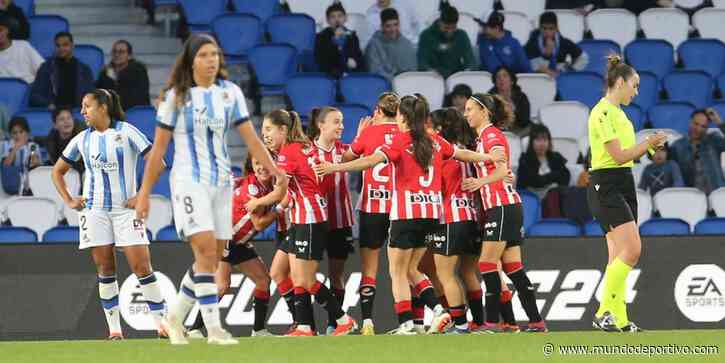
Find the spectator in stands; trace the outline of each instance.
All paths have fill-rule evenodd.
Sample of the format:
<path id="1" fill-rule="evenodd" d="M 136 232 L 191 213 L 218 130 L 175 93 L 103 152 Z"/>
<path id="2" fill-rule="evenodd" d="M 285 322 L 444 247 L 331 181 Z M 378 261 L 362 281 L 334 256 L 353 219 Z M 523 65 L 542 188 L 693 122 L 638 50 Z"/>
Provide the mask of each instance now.
<path id="1" fill-rule="evenodd" d="M 653 196 L 662 189 L 672 187 L 683 187 L 684 183 L 680 169 L 678 165 L 675 161 L 667 159 L 668 155 L 668 147 L 666 143 L 663 148 L 657 150 L 653 156 L 648 154 L 648 157 L 654 162 L 646 166 L 641 176 L 640 182 L 638 188 L 647 191 Z"/>
<path id="2" fill-rule="evenodd" d="M 366 49 L 365 54 L 367 63 L 371 72 L 379 74 L 391 81 L 397 74 L 409 71 L 413 71 L 417 69 L 416 51 L 414 46 L 411 41 L 401 34 L 399 16 L 398 12 L 392 8 L 387 8 L 380 13 L 381 30 L 375 32 Z"/>
<path id="3" fill-rule="evenodd" d="M 146 66 L 133 58 L 133 49 L 130 43 L 125 40 L 117 40 L 112 47 L 112 61 L 101 70 L 96 86 L 98 88 L 115 90 L 119 94 L 124 112 L 134 106 L 143 106 L 150 105 L 149 86 L 149 79 Z"/>
<path id="4" fill-rule="evenodd" d="M 40 154 L 38 145 L 31 141 L 32 135 L 27 120 L 22 117 L 14 117 L 9 124 L 9 129 L 12 139 L 2 142 L 2 153 L 0 156 L 2 159 L 2 177 L 3 187 L 8 194 L 20 194 L 29 195 L 29 185 L 27 175 L 28 171 L 42 164 L 42 160 Z"/>
<path id="5" fill-rule="evenodd" d="M 432 25 L 422 32 L 418 44 L 418 68 L 422 71 L 435 71 L 445 78 L 456 72 L 473 69 L 475 65 L 475 60 L 471 46 L 471 42 L 465 31 L 457 28 L 459 13 L 455 7 L 448 5 L 443 5 L 439 19 Z"/>
<path id="6" fill-rule="evenodd" d="M 399 29 L 403 37 L 413 42 L 417 41 L 420 29 L 420 24 L 416 16 L 412 1 L 408 0 L 377 0 L 366 12 L 366 18 L 369 25 L 369 29 L 377 29 L 380 25 L 380 21 L 383 11 L 389 9 L 397 10 L 399 18 Z"/>
<path id="7" fill-rule="evenodd" d="M 12 21 L 7 15 L 0 15 L 0 77 L 8 77 L 19 78 L 28 83 L 32 83 L 35 79 L 38 70 L 44 60 L 36 50 L 26 40 L 12 40 L 10 33 Z"/>
<path id="8" fill-rule="evenodd" d="M 584 69 L 588 63 L 588 55 L 577 45 L 569 39 L 562 36 L 558 28 L 558 20 L 555 13 L 547 11 L 540 16 L 540 25 L 539 29 L 533 32 L 525 48 L 525 52 L 531 63 L 531 67 L 534 71 L 545 73 L 554 78 L 558 76 L 559 72 L 571 70 L 580 71 Z"/>
<path id="9" fill-rule="evenodd" d="M 712 108 L 694 111 L 691 117 L 688 135 L 674 142 L 671 148 L 672 159 L 676 161 L 682 173 L 684 184 L 688 187 L 695 187 L 707 194 L 716 189 L 725 186 L 725 180 L 721 163 L 721 153 L 725 151 L 725 138 L 719 134 L 706 132 L 711 121 L 725 134 L 725 127 L 718 112 Z"/>
<path id="10" fill-rule="evenodd" d="M 464 113 L 465 109 L 465 105 L 468 100 L 472 95 L 472 89 L 468 85 L 464 84 L 456 84 L 449 95 L 447 95 L 444 101 L 444 107 L 452 107 L 456 108 L 459 112 Z"/>
<path id="11" fill-rule="evenodd" d="M 315 59 L 321 71 L 337 78 L 348 72 L 361 72 L 366 70 L 363 53 L 360 48 L 359 40 L 355 32 L 348 29 L 344 26 L 347 20 L 346 12 L 341 3 L 337 2 L 329 6 L 326 11 L 326 16 L 329 26 L 321 32 L 317 34 L 314 51 Z"/>
<path id="12" fill-rule="evenodd" d="M 14 4 L 12 0 L 0 0 L 0 16 L 7 16 L 10 21 L 10 34 L 13 39 L 27 40 L 30 36 L 30 27 L 26 13 L 25 15 L 22 9 Z"/>
<path id="13" fill-rule="evenodd" d="M 48 152 L 49 165 L 54 165 L 71 139 L 76 135 L 82 131 L 84 127 L 73 119 L 72 113 L 69 108 L 58 108 L 53 111 L 52 117 L 53 121 L 53 127 L 47 137 L 46 144 L 46 148 Z M 82 171 L 83 163 L 76 163 L 74 166 L 79 172 Z"/>
<path id="14" fill-rule="evenodd" d="M 491 75 L 494 86 L 488 93 L 497 94 L 501 96 L 510 103 L 515 114 L 515 123 L 509 127 L 509 131 L 516 133 L 519 137 L 528 135 L 531 122 L 530 118 L 530 103 L 527 96 L 517 84 L 517 78 L 515 73 L 505 66 L 501 66 Z"/>
<path id="15" fill-rule="evenodd" d="M 513 37 L 511 32 L 504 29 L 504 25 L 505 17 L 501 12 L 493 11 L 484 26 L 484 32 L 479 34 L 478 42 L 481 65 L 481 69 L 492 73 L 501 66 L 505 66 L 517 73 L 531 73 L 531 68 L 530 63 L 519 41 Z"/>
<path id="16" fill-rule="evenodd" d="M 72 34 L 65 32 L 60 32 L 55 35 L 55 56 L 47 60 L 40 68 L 36 79 L 32 86 L 30 96 L 30 105 L 36 107 L 47 107 L 51 110 L 61 106 L 79 107 L 83 96 L 94 88 L 94 78 L 89 67 L 73 56 L 74 43 Z"/>
<path id="17" fill-rule="evenodd" d="M 517 188 L 525 188 L 537 194 L 542 199 L 550 189 L 560 186 L 568 186 L 571 176 L 566 164 L 567 161 L 560 153 L 553 151 L 550 131 L 545 125 L 536 124 L 531 126 L 528 149 L 520 156 L 518 167 L 517 178 Z"/>

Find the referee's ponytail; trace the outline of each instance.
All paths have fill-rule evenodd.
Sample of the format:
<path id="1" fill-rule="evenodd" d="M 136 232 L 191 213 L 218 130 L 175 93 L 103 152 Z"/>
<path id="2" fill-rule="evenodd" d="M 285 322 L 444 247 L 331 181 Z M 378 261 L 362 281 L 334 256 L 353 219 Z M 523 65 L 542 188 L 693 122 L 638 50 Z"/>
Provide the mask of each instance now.
<path id="1" fill-rule="evenodd" d="M 614 88 L 618 79 L 621 78 L 626 82 L 636 73 L 634 69 L 630 66 L 623 62 L 622 57 L 616 53 L 612 53 L 607 56 L 607 64 L 606 68 L 607 80 L 607 89 L 611 89 Z"/>

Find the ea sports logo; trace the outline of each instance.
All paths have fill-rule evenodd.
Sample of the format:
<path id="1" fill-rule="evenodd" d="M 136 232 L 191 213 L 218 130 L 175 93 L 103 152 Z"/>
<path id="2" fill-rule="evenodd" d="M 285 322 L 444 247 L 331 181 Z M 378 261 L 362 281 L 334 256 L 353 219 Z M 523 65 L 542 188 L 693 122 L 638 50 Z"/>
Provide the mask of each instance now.
<path id="1" fill-rule="evenodd" d="M 138 280 L 134 274 L 130 274 L 122 284 L 119 295 L 119 304 L 121 315 L 126 323 L 133 328 L 137 330 L 156 330 L 157 328 L 146 301 L 140 289 Z M 162 294 L 167 303 L 175 300 L 176 291 L 175 287 L 171 280 L 165 275 L 159 271 L 155 271 L 156 279 Z"/>
<path id="2" fill-rule="evenodd" d="M 674 294 L 677 305 L 681 312 L 690 320 L 694 322 L 718 322 L 725 318 L 725 271 L 715 264 L 699 264 L 688 266 L 681 272 L 676 281 Z"/>

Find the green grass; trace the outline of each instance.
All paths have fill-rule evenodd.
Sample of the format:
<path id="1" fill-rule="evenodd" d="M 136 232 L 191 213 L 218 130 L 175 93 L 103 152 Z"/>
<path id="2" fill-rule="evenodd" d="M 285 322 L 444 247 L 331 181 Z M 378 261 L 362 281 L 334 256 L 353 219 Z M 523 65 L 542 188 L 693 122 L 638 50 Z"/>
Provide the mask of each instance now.
<path id="1" fill-rule="evenodd" d="M 725 330 L 682 330 L 678 331 L 658 331 L 632 335 L 603 333 L 591 331 L 579 332 L 560 332 L 544 334 L 515 334 L 451 336 L 405 336 L 285 338 L 241 338 L 238 346 L 208 346 L 204 341 L 193 341 L 189 346 L 170 346 L 167 341 L 147 339 L 117 342 L 91 341 L 0 342 L 0 361 L 11 363 L 65 362 L 80 363 L 148 362 L 159 363 L 173 362 L 216 363 L 222 362 L 277 363 L 291 362 L 298 363 L 321 363 L 325 362 L 348 363 L 410 362 L 414 363 L 433 362 L 440 363 L 479 362 L 595 362 L 608 361 L 631 362 L 649 361 L 666 362 L 725 362 Z M 563 356 L 557 351 L 561 345 L 661 345 L 676 344 L 680 346 L 711 345 L 719 348 L 719 354 L 703 355 L 663 355 L 649 357 L 645 355 L 601 355 L 591 356 L 579 355 Z M 546 344 L 553 344 L 554 353 L 548 357 L 542 353 Z"/>

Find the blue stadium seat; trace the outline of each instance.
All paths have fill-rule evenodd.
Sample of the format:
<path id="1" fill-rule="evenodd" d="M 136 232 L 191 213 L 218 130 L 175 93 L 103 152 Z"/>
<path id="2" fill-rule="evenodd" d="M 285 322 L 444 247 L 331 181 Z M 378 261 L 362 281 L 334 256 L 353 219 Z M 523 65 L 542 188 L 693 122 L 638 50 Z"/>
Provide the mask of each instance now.
<path id="1" fill-rule="evenodd" d="M 64 31 L 69 31 L 69 24 L 66 18 L 55 15 L 37 15 L 28 18 L 29 23 L 32 30 L 30 36 L 30 42 L 40 54 L 42 57 L 47 58 L 53 55 L 55 49 L 54 38 L 56 33 Z"/>
<path id="2" fill-rule="evenodd" d="M 250 14 L 225 14 L 215 18 L 212 24 L 212 29 L 222 48 L 225 56 L 225 60 L 229 63 L 247 63 L 247 52 L 262 41 L 262 23 L 258 17 Z"/>
<path id="3" fill-rule="evenodd" d="M 633 102 L 640 106 L 645 113 L 655 104 L 659 101 L 660 86 L 659 81 L 653 73 L 649 72 L 639 72 L 640 80 L 638 95 L 634 98 Z"/>
<path id="4" fill-rule="evenodd" d="M 302 65 L 305 70 L 312 71 L 318 69 L 314 60 L 314 45 L 316 33 L 315 20 L 311 17 L 305 14 L 287 14 L 283 15 L 274 15 L 267 20 L 266 26 L 266 30 L 269 35 L 272 42 L 279 43 L 288 43 L 295 47 L 298 57 L 298 63 Z"/>
<path id="5" fill-rule="evenodd" d="M 3 91 L 0 94 L 0 102 L 6 109 L 10 117 L 11 116 L 28 107 L 29 85 L 21 79 L 13 78 L 0 78 L 0 87 Z"/>
<path id="6" fill-rule="evenodd" d="M 175 226 L 173 224 L 164 227 L 158 231 L 156 236 L 155 241 L 180 241 L 179 237 L 176 230 Z"/>
<path id="7" fill-rule="evenodd" d="M 297 65 L 297 52 L 294 47 L 288 44 L 266 44 L 259 45 L 251 49 L 248 54 L 248 59 L 254 71 L 261 89 L 262 96 L 271 95 L 279 95 L 284 93 L 284 86 L 288 78 L 292 76 L 296 71 Z"/>
<path id="8" fill-rule="evenodd" d="M 385 78 L 379 75 L 370 73 L 350 73 L 340 80 L 340 92 L 346 103 L 352 103 L 364 105 L 371 110 L 375 109 L 378 98 L 382 92 L 391 91 L 391 85 Z"/>
<path id="9" fill-rule="evenodd" d="M 335 100 L 336 88 L 336 82 L 327 75 L 320 73 L 311 74 L 307 73 L 302 73 L 288 79 L 286 84 L 285 91 L 291 102 L 294 109 L 299 113 L 301 117 L 306 118 L 314 107 L 320 107 L 333 104 Z"/>
<path id="10" fill-rule="evenodd" d="M 682 60 L 685 70 L 699 70 L 704 71 L 712 77 L 716 77 L 722 74 L 725 70 L 725 44 L 717 39 L 689 39 L 681 44 L 678 48 L 679 59 Z"/>
<path id="11" fill-rule="evenodd" d="M 52 113 L 46 109 L 42 108 L 30 108 L 15 115 L 26 118 L 31 131 L 31 135 L 38 137 L 43 137 L 47 136 L 53 127 Z"/>
<path id="12" fill-rule="evenodd" d="M 216 17 L 225 13 L 226 11 L 227 0 L 209 0 L 205 1 L 191 0 L 177 0 L 184 12 L 189 28 L 191 32 L 211 32 L 211 23 Z"/>
<path id="13" fill-rule="evenodd" d="M 151 106 L 135 106 L 126 111 L 126 119 L 137 128 L 152 141 L 153 141 L 155 135 L 156 119 L 156 110 Z"/>
<path id="14" fill-rule="evenodd" d="M 343 120 L 344 128 L 342 138 L 342 142 L 348 144 L 352 142 L 357 134 L 357 131 L 360 119 L 366 116 L 369 116 L 373 113 L 367 107 L 357 104 L 339 104 L 335 106 L 343 113 Z"/>
<path id="15" fill-rule="evenodd" d="M 0 243 L 23 243 L 38 242 L 38 238 L 36 232 L 26 227 L 2 226 L 0 229 Z"/>
<path id="16" fill-rule="evenodd" d="M 703 71 L 676 71 L 669 74 L 664 78 L 663 85 L 671 101 L 683 101 L 692 103 L 696 108 L 704 108 L 710 105 L 712 99 L 713 85 L 713 81 L 709 75 Z"/>
<path id="17" fill-rule="evenodd" d="M 718 77 L 717 78 L 717 84 L 719 89 L 721 93 L 721 97 L 719 98 L 725 98 L 725 72 Z"/>
<path id="18" fill-rule="evenodd" d="M 675 66 L 674 59 L 674 50 L 671 44 L 665 40 L 657 39 L 637 39 L 626 46 L 624 50 L 626 61 L 639 72 L 646 71 L 651 72 L 657 76 L 658 80 L 662 80 L 664 76 L 671 72 Z"/>
<path id="19" fill-rule="evenodd" d="M 696 224 L 694 230 L 694 234 L 699 235 L 725 235 L 725 218 L 707 218 L 702 220 Z"/>
<path id="20" fill-rule="evenodd" d="M 622 108 L 625 113 L 634 126 L 635 131 L 639 131 L 643 128 L 644 122 L 643 112 L 640 106 L 635 104 L 631 104 L 628 106 L 623 106 Z"/>
<path id="21" fill-rule="evenodd" d="M 599 74 L 592 72 L 569 72 L 560 74 L 557 80 L 557 90 L 562 100 L 569 101 L 577 101 L 581 102 L 590 108 L 593 108 L 603 95 L 604 82 L 602 78 Z"/>
<path id="22" fill-rule="evenodd" d="M 609 40 L 584 40 L 578 43 L 581 49 L 585 51 L 588 55 L 589 61 L 586 67 L 583 71 L 595 72 L 601 76 L 604 76 L 606 72 L 607 56 L 612 53 L 621 54 L 621 48 L 616 42 Z"/>
<path id="23" fill-rule="evenodd" d="M 35 14 L 35 1 L 33 0 L 14 0 L 13 3 L 21 9 L 26 17 L 34 16 Z"/>
<path id="24" fill-rule="evenodd" d="M 97 80 L 102 69 L 105 63 L 103 50 L 95 45 L 82 44 L 74 46 L 74 56 L 90 68 L 92 73 L 95 80 Z"/>
<path id="25" fill-rule="evenodd" d="M 252 1 L 248 0 L 232 0 L 232 2 L 235 12 L 240 13 L 247 13 L 252 14 L 258 17 L 262 23 L 266 22 L 270 17 L 279 13 L 281 9 L 279 0 L 256 0 Z"/>
<path id="26" fill-rule="evenodd" d="M 530 227 L 541 219 L 541 207 L 540 202 L 537 195 L 529 191 L 525 190 L 518 190 L 520 197 L 521 195 L 524 212 L 524 227 L 527 232 Z"/>
<path id="27" fill-rule="evenodd" d="M 583 231 L 585 236 L 603 236 L 605 235 L 598 221 L 594 220 L 587 222 L 583 227 Z"/>
<path id="28" fill-rule="evenodd" d="M 649 219 L 640 226 L 640 234 L 643 236 L 657 236 L 680 235 L 690 235 L 690 226 L 683 220 L 675 218 L 655 218 L 653 219 Z"/>
<path id="29" fill-rule="evenodd" d="M 43 243 L 78 243 L 79 239 L 79 226 L 58 226 L 52 228 L 44 233 L 42 240 Z"/>
<path id="30" fill-rule="evenodd" d="M 683 135 L 687 135 L 688 131 L 690 117 L 695 108 L 693 105 L 685 102 L 663 102 L 651 107 L 648 113 L 648 118 L 653 128 L 668 128 L 676 130 Z"/>
<path id="31" fill-rule="evenodd" d="M 580 226 L 575 222 L 571 220 L 563 218 L 556 218 L 552 219 L 543 219 L 533 225 L 528 229 L 527 236 L 532 237 L 575 237 L 581 234 Z"/>

